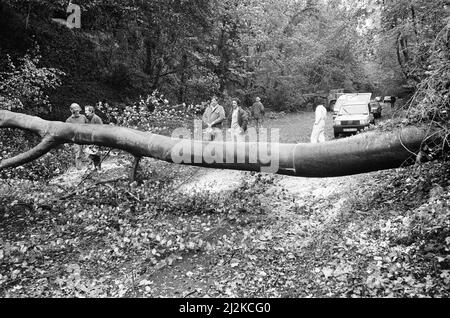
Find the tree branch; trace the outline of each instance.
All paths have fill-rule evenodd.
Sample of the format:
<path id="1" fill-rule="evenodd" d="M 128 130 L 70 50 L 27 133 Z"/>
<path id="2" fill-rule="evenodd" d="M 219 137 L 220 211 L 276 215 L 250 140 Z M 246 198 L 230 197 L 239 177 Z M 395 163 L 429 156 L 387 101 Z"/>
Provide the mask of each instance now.
<path id="1" fill-rule="evenodd" d="M 213 168 L 267 172 L 307 177 L 329 177 L 355 174 L 400 167 L 406 160 L 419 153 L 423 142 L 430 133 L 425 128 L 408 127 L 390 132 L 371 131 L 348 138 L 316 144 L 293 144 L 270 142 L 235 142 L 208 141 L 173 138 L 127 128 L 107 125 L 74 124 L 45 120 L 32 116 L 0 110 L 0 128 L 17 128 L 35 132 L 44 138 L 40 144 L 28 152 L 1 162 L 0 169 L 20 165 L 38 158 L 57 145 L 66 143 L 89 144 L 114 148 L 126 151 L 136 157 L 149 157 L 174 163 Z M 138 160 L 132 168 L 137 168 Z"/>
<path id="2" fill-rule="evenodd" d="M 13 168 L 19 166 L 37 159 L 42 156 L 48 152 L 53 148 L 59 144 L 52 137 L 48 136 L 43 138 L 41 142 L 36 146 L 28 151 L 11 158 L 0 161 L 0 169 Z"/>
<path id="3" fill-rule="evenodd" d="M 139 163 L 142 157 L 136 157 L 135 155 L 133 162 L 132 168 L 130 176 L 130 179 L 133 181 L 137 181 L 137 174 L 139 167 Z"/>

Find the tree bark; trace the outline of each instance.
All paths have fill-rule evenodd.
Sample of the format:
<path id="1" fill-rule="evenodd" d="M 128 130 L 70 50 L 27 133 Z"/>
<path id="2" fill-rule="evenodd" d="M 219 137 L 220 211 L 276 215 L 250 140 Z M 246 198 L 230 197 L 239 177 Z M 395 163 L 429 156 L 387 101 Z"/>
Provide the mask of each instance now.
<path id="1" fill-rule="evenodd" d="M 413 23 L 413 27 L 416 38 L 416 44 L 419 38 L 417 26 L 416 15 L 414 5 L 411 4 L 410 6 L 412 18 Z"/>
<path id="2" fill-rule="evenodd" d="M 402 37 L 401 33 L 398 33 L 397 37 L 396 50 L 397 59 L 401 70 L 405 78 L 408 78 L 408 75 L 406 71 L 406 68 L 402 60 L 401 53 L 402 48 L 401 43 Z"/>
<path id="3" fill-rule="evenodd" d="M 185 100 L 184 95 L 184 94 L 186 87 L 186 70 L 188 63 L 188 58 L 186 53 L 185 52 L 182 56 L 182 60 L 180 64 L 180 85 L 178 91 L 178 103 L 181 104 Z"/>
<path id="4" fill-rule="evenodd" d="M 142 157 L 134 157 L 132 169 L 130 176 L 130 179 L 134 181 L 137 181 L 137 177 L 139 168 L 139 164 Z"/>
<path id="5" fill-rule="evenodd" d="M 150 157 L 170 162 L 214 168 L 269 172 L 304 177 L 330 177 L 356 174 L 399 167 L 404 164 L 413 164 L 427 136 L 427 129 L 409 127 L 389 132 L 367 132 L 352 137 L 315 144 L 298 143 L 300 144 L 256 142 L 235 143 L 215 141 L 211 142 L 187 139 L 173 138 L 127 128 L 107 125 L 72 124 L 55 121 L 47 121 L 37 117 L 8 111 L 0 110 L 0 128 L 17 128 L 30 131 L 42 137 L 42 142 L 28 152 L 0 162 L 0 169 L 18 166 L 38 158 L 57 146 L 64 143 L 91 144 L 124 150 L 137 158 Z"/>

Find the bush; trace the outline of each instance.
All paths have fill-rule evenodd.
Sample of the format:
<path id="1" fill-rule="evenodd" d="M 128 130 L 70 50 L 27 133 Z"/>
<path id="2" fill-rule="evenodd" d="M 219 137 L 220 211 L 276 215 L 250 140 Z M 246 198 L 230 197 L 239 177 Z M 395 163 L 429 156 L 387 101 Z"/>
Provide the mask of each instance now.
<path id="1" fill-rule="evenodd" d="M 116 125 L 164 135 L 170 135 L 174 129 L 191 125 L 194 118 L 193 112 L 188 111 L 184 104 L 178 105 L 173 105 L 155 90 L 152 94 L 145 97 L 141 96 L 137 102 L 132 102 L 127 105 L 123 104 L 119 104 L 114 106 L 106 104 L 99 104 L 97 108 L 106 116 L 108 121 Z"/>
<path id="2" fill-rule="evenodd" d="M 59 70 L 54 68 L 38 67 L 41 56 L 37 55 L 26 54 L 15 63 L 11 60 L 10 56 L 6 54 L 6 70 L 0 72 L 0 109 L 17 110 L 21 110 L 36 115 L 48 113 L 51 109 L 51 105 L 47 94 L 48 90 L 56 88 L 61 85 L 60 76 L 66 75 Z"/>
<path id="3" fill-rule="evenodd" d="M 435 145 L 433 152 L 443 154 L 445 158 L 450 148 L 450 55 L 448 48 L 450 45 L 450 29 L 448 25 L 439 33 L 441 34 L 436 40 L 430 57 L 428 60 L 429 64 L 428 69 L 425 73 L 426 77 L 418 86 L 417 90 L 407 107 L 407 112 L 409 123 L 420 123 L 430 125 L 430 130 L 435 136 L 439 136 L 439 144 Z"/>

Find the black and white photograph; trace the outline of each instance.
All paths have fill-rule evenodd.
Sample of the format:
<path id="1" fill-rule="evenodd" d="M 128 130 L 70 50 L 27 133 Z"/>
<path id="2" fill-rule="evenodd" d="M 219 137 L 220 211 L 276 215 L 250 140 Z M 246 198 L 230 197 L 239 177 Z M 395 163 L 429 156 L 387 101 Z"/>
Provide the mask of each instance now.
<path id="1" fill-rule="evenodd" d="M 191 313 L 201 317 L 251 313 L 278 313 L 277 300 L 290 299 L 448 298 L 450 294 L 450 0 L 0 0 L 0 299 L 107 298 L 171 299 L 175 302 L 167 307 L 175 313 Z"/>

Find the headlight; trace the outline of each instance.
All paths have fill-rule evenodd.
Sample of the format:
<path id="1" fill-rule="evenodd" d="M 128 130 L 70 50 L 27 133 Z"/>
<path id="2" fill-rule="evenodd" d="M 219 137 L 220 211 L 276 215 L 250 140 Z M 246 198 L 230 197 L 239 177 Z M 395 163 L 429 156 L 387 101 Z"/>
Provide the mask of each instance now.
<path id="1" fill-rule="evenodd" d="M 360 120 L 360 124 L 362 125 L 366 125 L 369 124 L 369 119 L 362 119 L 364 120 Z"/>
<path id="2" fill-rule="evenodd" d="M 339 120 L 335 120 L 334 123 L 335 126 L 340 126 L 341 125 L 341 121 Z"/>

